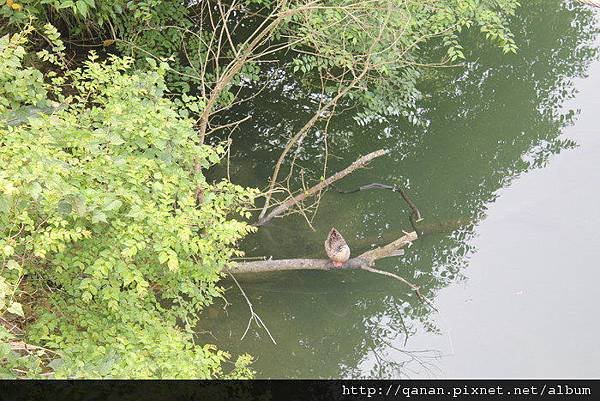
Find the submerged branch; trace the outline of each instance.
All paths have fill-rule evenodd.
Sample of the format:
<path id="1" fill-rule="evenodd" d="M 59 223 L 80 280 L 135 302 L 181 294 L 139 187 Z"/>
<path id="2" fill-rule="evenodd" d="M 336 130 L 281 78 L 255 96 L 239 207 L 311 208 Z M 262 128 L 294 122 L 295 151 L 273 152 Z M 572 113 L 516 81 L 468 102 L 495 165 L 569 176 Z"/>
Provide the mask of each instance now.
<path id="1" fill-rule="evenodd" d="M 364 185 L 354 190 L 347 191 L 343 191 L 335 188 L 338 193 L 345 194 L 349 194 L 372 189 L 381 189 L 390 190 L 399 193 L 412 210 L 412 215 L 415 219 L 415 222 L 419 222 L 423 220 L 422 216 L 419 209 L 408 195 L 402 188 L 395 186 L 378 183 L 372 183 L 370 184 Z"/>
<path id="2" fill-rule="evenodd" d="M 245 292 L 233 274 L 229 273 L 230 276 L 233 280 L 237 286 L 245 300 L 249 308 L 250 312 L 250 317 L 246 328 L 240 340 L 243 340 L 247 333 L 250 328 L 253 319 L 259 327 L 263 327 L 271 340 L 275 345 L 277 345 L 276 341 L 271 334 L 268 328 L 261 318 L 256 314 L 254 310 L 253 305 L 247 296 Z"/>

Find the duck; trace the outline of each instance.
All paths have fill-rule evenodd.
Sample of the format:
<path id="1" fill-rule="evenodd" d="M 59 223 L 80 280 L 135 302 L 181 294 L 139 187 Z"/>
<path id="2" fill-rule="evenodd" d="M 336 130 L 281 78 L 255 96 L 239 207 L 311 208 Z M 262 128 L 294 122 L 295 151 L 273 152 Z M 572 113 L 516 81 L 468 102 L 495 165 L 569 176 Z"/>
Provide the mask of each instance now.
<path id="1" fill-rule="evenodd" d="M 350 256 L 350 249 L 344 238 L 342 236 L 336 228 L 331 228 L 324 244 L 326 253 L 331 260 L 333 264 L 336 268 L 340 268 L 349 260 Z"/>

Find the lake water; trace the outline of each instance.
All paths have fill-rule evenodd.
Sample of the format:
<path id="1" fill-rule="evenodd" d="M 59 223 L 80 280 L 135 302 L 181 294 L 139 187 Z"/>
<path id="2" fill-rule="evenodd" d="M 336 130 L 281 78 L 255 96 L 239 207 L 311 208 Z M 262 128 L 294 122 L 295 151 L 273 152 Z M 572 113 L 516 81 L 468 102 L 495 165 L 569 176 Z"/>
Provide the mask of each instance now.
<path id="1" fill-rule="evenodd" d="M 328 175 L 348 165 L 359 156 L 383 147 L 392 152 L 337 184 L 344 191 L 372 182 L 404 186 L 426 218 L 416 227 L 425 234 L 401 257 L 380 260 L 375 267 L 401 275 L 422 287 L 423 294 L 434 301 L 440 312 L 432 311 L 398 281 L 363 271 L 292 272 L 237 276 L 240 283 L 278 344 L 273 344 L 264 330 L 253 325 L 241 342 L 249 316 L 248 306 L 234 283 L 224 280 L 230 305 L 216 304 L 201 315 L 199 338 L 236 354 L 247 352 L 255 357 L 256 376 L 282 378 L 387 377 L 600 377 L 599 313 L 600 253 L 600 76 L 598 18 L 589 7 L 572 7 L 560 1 L 525 1 L 511 25 L 520 49 L 517 55 L 505 55 L 474 33 L 464 38 L 468 62 L 464 67 L 427 71 L 421 88 L 425 97 L 419 110 L 422 125 L 414 126 L 398 118 L 361 127 L 347 114 L 332 120 L 328 135 Z M 354 255 L 396 238 L 411 227 L 408 209 L 398 194 L 390 191 L 365 191 L 346 195 L 329 190 L 322 197 L 311 229 L 302 215 L 292 215 L 272 222 L 242 244 L 248 256 L 299 257 L 324 257 L 323 240 L 333 225 L 346 237 Z M 309 117 L 313 104 L 294 95 L 294 83 L 281 76 L 270 93 L 257 98 L 238 113 L 252 115 L 252 121 L 235 133 L 231 172 L 240 184 L 263 187 L 289 134 Z M 305 179 L 314 183 L 323 173 L 324 134 L 317 130 L 306 138 L 297 154 L 296 165 L 305 169 Z M 291 184 L 300 187 L 298 167 Z M 287 96 L 272 98 L 283 87 Z"/>

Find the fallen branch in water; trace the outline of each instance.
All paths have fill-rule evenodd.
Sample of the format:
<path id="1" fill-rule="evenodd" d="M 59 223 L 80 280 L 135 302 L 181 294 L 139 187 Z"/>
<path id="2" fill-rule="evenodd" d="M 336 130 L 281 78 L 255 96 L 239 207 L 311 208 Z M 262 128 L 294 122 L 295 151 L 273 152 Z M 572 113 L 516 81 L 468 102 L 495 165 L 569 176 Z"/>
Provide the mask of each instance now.
<path id="1" fill-rule="evenodd" d="M 263 217 L 259 219 L 255 226 L 263 226 L 271 220 L 285 212 L 293 206 L 324 189 L 333 183 L 345 177 L 357 169 L 361 168 L 368 164 L 372 160 L 388 153 L 387 150 L 382 149 L 363 156 L 344 169 L 338 172 L 303 192 L 295 196 L 289 198 L 280 204 Z"/>
<path id="2" fill-rule="evenodd" d="M 376 269 L 372 267 L 377 260 L 403 254 L 403 246 L 411 246 L 413 241 L 417 239 L 417 233 L 413 231 L 404 235 L 388 244 L 365 252 L 347 261 L 340 270 L 345 269 L 359 269 L 391 277 L 409 286 L 416 294 L 420 299 L 436 310 L 432 302 L 422 295 L 418 286 L 401 277 L 396 274 Z M 282 259 L 276 260 L 270 259 L 270 260 L 239 262 L 227 268 L 225 272 L 232 273 L 252 273 L 273 272 L 295 270 L 337 270 L 329 259 Z"/>
<path id="3" fill-rule="evenodd" d="M 227 268 L 226 272 L 233 273 L 254 273 L 278 271 L 293 270 L 336 270 L 330 259 L 301 259 L 273 259 L 256 261 L 238 262 Z M 417 232 L 411 232 L 404 235 L 398 239 L 384 246 L 367 251 L 356 257 L 350 259 L 343 265 L 342 269 L 360 269 L 365 266 L 369 267 L 373 265 L 376 260 L 393 256 L 398 256 L 397 252 L 417 239 Z"/>

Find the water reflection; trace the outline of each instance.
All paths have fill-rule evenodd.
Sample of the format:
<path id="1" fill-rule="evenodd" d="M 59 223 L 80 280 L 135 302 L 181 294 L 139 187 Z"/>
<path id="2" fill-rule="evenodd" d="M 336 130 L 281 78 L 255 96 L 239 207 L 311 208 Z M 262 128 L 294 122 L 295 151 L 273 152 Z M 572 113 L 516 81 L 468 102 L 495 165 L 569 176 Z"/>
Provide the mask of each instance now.
<path id="1" fill-rule="evenodd" d="M 588 65 L 599 53 L 592 43 L 597 31 L 592 13 L 583 7 L 557 1 L 533 1 L 523 5 L 511 26 L 521 50 L 516 56 L 503 56 L 477 35 L 466 37 L 469 63 L 465 68 L 436 70 L 421 88 L 427 96 L 419 113 L 425 124 L 415 127 L 400 121 L 389 121 L 364 128 L 355 125 L 348 114 L 332 121 L 327 139 L 331 154 L 327 171 L 337 171 L 362 154 L 383 147 L 393 149 L 392 154 L 345 179 L 339 186 L 350 189 L 373 181 L 406 186 L 426 219 L 420 227 L 427 234 L 400 259 L 384 259 L 377 268 L 393 271 L 420 285 L 425 295 L 432 299 L 439 289 L 462 280 L 461 271 L 468 264 L 477 223 L 485 216 L 487 206 L 494 201 L 498 190 L 529 169 L 544 166 L 550 155 L 577 145 L 560 137 L 561 129 L 573 123 L 578 111 L 562 112 L 561 105 L 574 94 L 573 78 L 584 76 Z M 410 336 L 420 331 L 444 334 L 434 325 L 431 310 L 419 302 L 412 293 L 398 283 L 369 273 L 345 271 L 336 273 L 318 272 L 275 273 L 243 278 L 242 283 L 257 312 L 268 325 L 278 344 L 273 346 L 265 333 L 255 329 L 241 342 L 248 316 L 247 306 L 233 285 L 228 293 L 229 306 L 214 306 L 203 314 L 201 341 L 212 342 L 235 353 L 248 352 L 258 358 L 255 367 L 259 377 L 387 377 L 437 375 L 436 361 L 444 355 L 438 351 L 412 348 Z M 322 243 L 330 227 L 335 225 L 349 241 L 355 255 L 372 245 L 393 239 L 410 226 L 406 207 L 397 194 L 387 191 L 370 191 L 344 195 L 329 191 L 322 199 L 312 232 L 300 216 L 289 216 L 262 229 L 244 244 L 250 255 L 271 255 L 278 258 L 323 255 Z M 273 91 L 236 112 L 253 115 L 252 124 L 242 128 L 235 139 L 232 176 L 244 185 L 264 185 L 289 132 L 306 120 L 312 102 L 288 96 L 273 99 Z M 315 132 L 303 142 L 296 162 L 306 169 L 306 176 L 319 177 L 322 173 L 323 132 Z M 293 88 L 294 83 L 282 76 L 278 85 Z"/>

